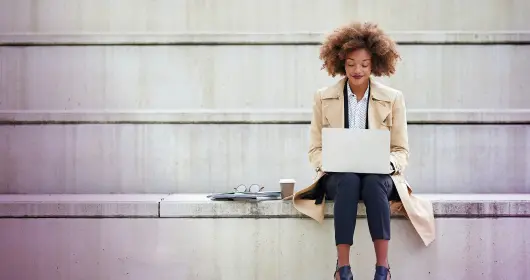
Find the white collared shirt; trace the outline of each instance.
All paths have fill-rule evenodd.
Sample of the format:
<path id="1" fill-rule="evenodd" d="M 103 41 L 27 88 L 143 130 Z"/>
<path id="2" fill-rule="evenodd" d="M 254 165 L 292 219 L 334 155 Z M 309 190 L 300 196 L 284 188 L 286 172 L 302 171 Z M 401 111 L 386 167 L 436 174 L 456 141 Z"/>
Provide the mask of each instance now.
<path id="1" fill-rule="evenodd" d="M 355 95 L 351 90 L 348 82 L 347 85 L 348 106 L 348 110 L 349 128 L 352 129 L 366 129 L 367 109 L 368 97 L 370 86 L 368 86 L 362 99 L 358 102 Z"/>

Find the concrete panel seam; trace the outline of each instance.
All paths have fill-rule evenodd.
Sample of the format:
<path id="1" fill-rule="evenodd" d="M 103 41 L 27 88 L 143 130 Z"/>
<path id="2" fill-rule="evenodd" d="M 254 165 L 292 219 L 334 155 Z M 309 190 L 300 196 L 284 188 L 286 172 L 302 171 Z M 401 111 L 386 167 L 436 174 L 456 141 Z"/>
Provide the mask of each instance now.
<path id="1" fill-rule="evenodd" d="M 325 37 L 327 33 L 317 32 L 308 32 L 306 33 L 125 33 L 121 34 L 107 33 L 52 34 L 48 33 L 8 33 L 0 34 L 0 46 L 74 46 L 79 45 L 83 46 L 94 45 L 319 45 Z M 438 45 L 448 44 L 452 45 L 459 44 L 530 44 L 530 32 L 521 30 L 522 31 L 417 31 L 387 32 L 398 44 L 413 45 L 433 44 Z"/>
<path id="2" fill-rule="evenodd" d="M 212 123 L 221 124 L 309 124 L 311 117 L 310 110 L 211 110 L 199 109 L 195 110 L 141 110 L 119 111 L 105 111 L 101 110 L 83 111 L 27 110 L 0 110 L 0 124 L 7 125 L 23 125 L 36 124 L 40 125 L 51 124 L 175 124 L 208 124 Z M 530 109 L 514 109 L 502 110 L 480 109 L 409 109 L 407 114 L 408 122 L 415 124 L 478 124 L 482 123 L 489 124 L 530 124 Z"/>

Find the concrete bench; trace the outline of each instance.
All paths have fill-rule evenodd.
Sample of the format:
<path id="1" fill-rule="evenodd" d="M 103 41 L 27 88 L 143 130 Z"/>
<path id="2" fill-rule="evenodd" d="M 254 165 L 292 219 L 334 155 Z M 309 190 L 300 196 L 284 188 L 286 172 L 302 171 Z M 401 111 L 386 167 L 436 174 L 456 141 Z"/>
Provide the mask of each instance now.
<path id="1" fill-rule="evenodd" d="M 255 203 L 247 202 L 236 202 L 212 201 L 201 194 L 173 194 L 163 199 L 160 206 L 160 217 L 191 218 L 306 218 L 293 208 L 290 201 L 263 201 Z M 476 217 L 530 217 L 530 194 L 421 194 L 416 196 L 427 198 L 433 202 L 433 206 L 436 217 L 465 217 L 469 218 Z M 358 208 L 358 217 L 365 217 L 367 212 L 362 202 Z M 333 203 L 327 203 L 326 216 L 333 217 Z"/>
<path id="2" fill-rule="evenodd" d="M 303 217 L 293 209 L 290 201 L 234 202 L 209 201 L 204 194 L 132 194 L 128 195 L 0 195 L 0 246 L 7 257 L 0 264 L 0 279 L 173 279 L 331 279 L 335 256 L 332 219 L 326 219 L 323 225 Z M 436 216 L 437 238 L 429 247 L 424 247 L 409 222 L 399 217 L 392 220 L 392 240 L 390 254 L 393 277 L 397 279 L 530 279 L 530 272 L 527 268 L 530 245 L 530 194 L 441 195 L 423 195 L 433 201 Z M 374 262 L 373 248 L 364 216 L 365 210 L 361 204 L 352 253 L 352 264 L 360 279 L 370 279 Z M 328 216 L 332 217 L 332 205 L 328 205 Z"/>
<path id="3" fill-rule="evenodd" d="M 221 201 L 212 201 L 203 194 L 75 194 L 55 194 L 53 195 L 0 195 L 0 217 L 16 218 L 29 217 L 82 218 L 86 217 L 125 218 L 139 217 L 148 218 L 306 218 L 292 207 L 291 201 L 271 201 L 251 202 L 237 201 L 233 202 Z M 530 194 L 418 194 L 418 196 L 427 198 L 432 201 L 436 217 L 530 217 Z M 366 217 L 365 206 L 361 203 L 358 210 L 358 217 Z M 327 203 L 327 217 L 333 217 L 333 203 Z"/>
<path id="4" fill-rule="evenodd" d="M 54 194 L 52 195 L 0 195 L 0 217 L 32 217 L 36 218 L 53 217 L 58 218 L 65 217 L 72 218 L 77 217 L 81 218 L 86 217 L 100 217 L 111 218 L 120 217 L 124 218 L 141 217 L 149 217 L 154 218 L 159 217 L 159 208 L 161 200 L 169 195 L 159 194 L 88 194 L 84 195 L 70 194 Z"/>

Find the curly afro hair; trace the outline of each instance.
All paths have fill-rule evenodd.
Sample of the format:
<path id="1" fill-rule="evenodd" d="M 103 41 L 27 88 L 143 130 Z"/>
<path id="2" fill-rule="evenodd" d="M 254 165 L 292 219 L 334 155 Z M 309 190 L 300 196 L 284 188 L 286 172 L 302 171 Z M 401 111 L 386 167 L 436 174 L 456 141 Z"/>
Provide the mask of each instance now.
<path id="1" fill-rule="evenodd" d="M 326 69 L 330 76 L 334 77 L 337 75 L 346 75 L 345 70 L 345 60 L 347 55 L 352 51 L 359 49 L 365 49 L 372 55 L 372 74 L 375 76 L 389 76 L 395 73 L 395 68 L 397 61 L 401 58 L 398 52 L 396 43 L 377 26 L 377 24 L 366 22 L 364 23 L 354 22 L 341 27 L 337 29 L 326 38 L 321 47 L 319 58 L 323 61 L 323 65 L 322 69 Z"/>

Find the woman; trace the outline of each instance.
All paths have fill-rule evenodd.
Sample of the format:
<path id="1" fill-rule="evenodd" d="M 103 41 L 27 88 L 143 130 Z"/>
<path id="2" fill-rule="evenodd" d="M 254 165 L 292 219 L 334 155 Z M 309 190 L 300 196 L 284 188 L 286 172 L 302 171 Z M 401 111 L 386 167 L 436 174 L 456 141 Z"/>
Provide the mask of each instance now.
<path id="1" fill-rule="evenodd" d="M 431 202 L 413 196 L 403 174 L 408 162 L 409 151 L 405 102 L 401 92 L 373 80 L 371 76 L 389 76 L 394 74 L 397 61 L 400 57 L 395 44 L 375 23 L 353 23 L 340 28 L 328 36 L 320 50 L 320 57 L 323 61 L 323 66 L 332 77 L 339 75 L 344 77 L 333 86 L 319 90 L 314 96 L 313 113 L 310 130 L 310 140 L 309 159 L 317 174 L 315 182 L 310 186 L 298 192 L 293 196 L 294 206 L 301 212 L 320 222 L 324 220 L 324 204 L 326 199 L 334 200 L 334 221 L 337 261 L 334 276 L 340 280 L 353 279 L 349 258 L 356 222 L 358 201 L 362 200 L 366 207 L 368 225 L 376 253 L 375 280 L 386 280 L 391 278 L 388 260 L 388 246 L 390 238 L 390 217 L 392 212 L 400 212 L 409 218 L 426 246 L 434 240 L 434 220 Z M 321 132 L 323 127 L 330 127 L 352 129 L 386 129 L 390 131 L 390 142 L 389 174 L 324 173 L 321 169 Z"/>

